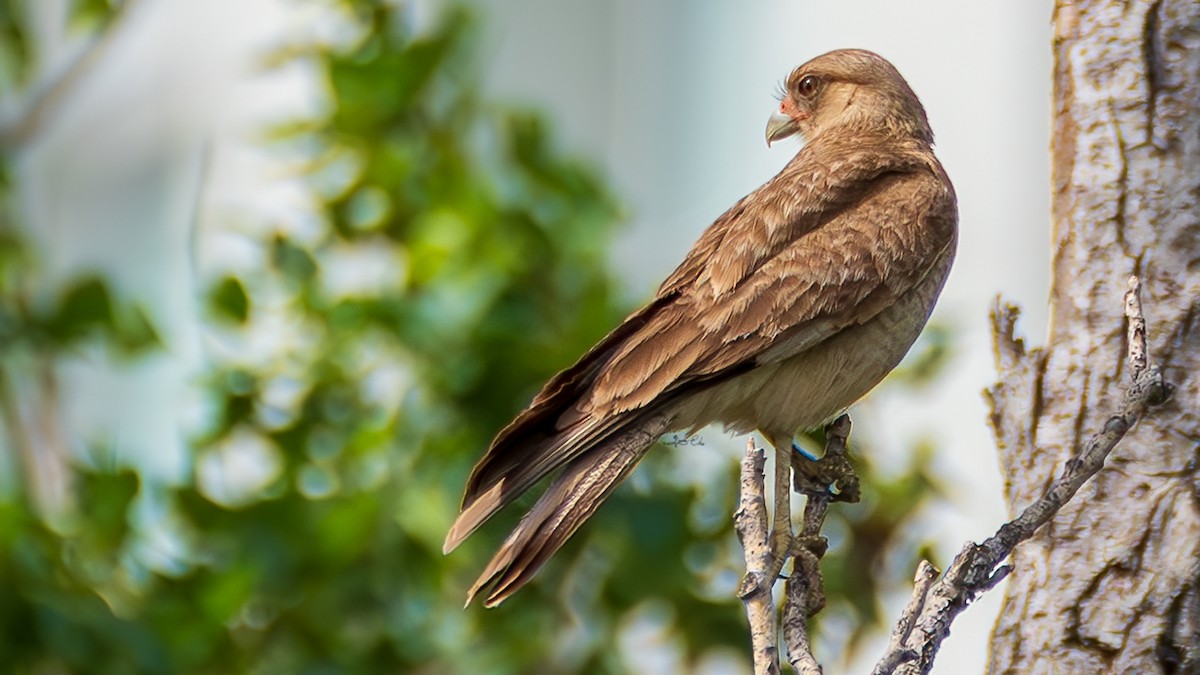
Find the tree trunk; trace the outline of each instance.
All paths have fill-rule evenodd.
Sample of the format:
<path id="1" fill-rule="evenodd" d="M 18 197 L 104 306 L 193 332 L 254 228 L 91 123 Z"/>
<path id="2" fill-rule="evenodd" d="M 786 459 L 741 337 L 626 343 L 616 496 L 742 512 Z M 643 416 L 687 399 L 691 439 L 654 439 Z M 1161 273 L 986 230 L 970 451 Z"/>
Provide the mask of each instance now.
<path id="1" fill-rule="evenodd" d="M 1117 407 L 1126 372 L 1122 299 L 1129 274 L 1141 275 L 1151 354 L 1175 388 L 1174 398 L 1151 414 L 1116 448 L 1107 465 L 1041 533 L 1017 549 L 1001 615 L 991 640 L 991 673 L 1200 673 L 1200 368 L 1200 4 L 1193 0 L 1059 1 L 1055 13 L 1053 176 L 1054 259 L 1050 330 L 1045 348 L 1026 352 L 1021 341 L 997 332 L 997 357 L 1002 379 L 990 393 L 1009 510 L 1015 511 L 1037 498 L 1062 465 Z"/>

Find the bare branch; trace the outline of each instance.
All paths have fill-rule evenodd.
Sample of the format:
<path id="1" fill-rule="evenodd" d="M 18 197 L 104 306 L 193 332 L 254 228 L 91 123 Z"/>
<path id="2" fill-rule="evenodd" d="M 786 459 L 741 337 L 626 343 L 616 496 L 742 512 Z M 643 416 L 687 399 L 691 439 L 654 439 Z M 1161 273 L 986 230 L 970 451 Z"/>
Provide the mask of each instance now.
<path id="1" fill-rule="evenodd" d="M 809 610 L 813 595 L 819 595 L 822 606 L 824 601 L 818 557 L 806 551 L 796 555 L 793 564 L 793 571 L 785 584 L 785 596 L 783 612 L 783 631 L 789 663 L 799 675 L 819 675 L 824 671 L 812 653 L 806 620 L 820 609 Z"/>
<path id="2" fill-rule="evenodd" d="M 779 673 L 778 649 L 776 645 L 776 627 L 774 605 L 771 593 L 775 578 L 771 571 L 774 561 L 769 542 L 766 500 L 765 501 L 763 471 L 765 463 L 765 450 L 756 447 L 754 438 L 747 440 L 747 451 L 741 465 L 741 493 L 739 507 L 735 515 L 735 526 L 743 547 L 747 570 L 737 593 L 744 603 L 751 633 L 755 675 L 775 675 Z"/>
<path id="3" fill-rule="evenodd" d="M 967 543 L 941 579 L 931 585 L 919 582 L 904 614 L 896 627 L 887 651 L 873 672 L 879 675 L 890 673 L 928 673 L 955 617 L 979 594 L 993 587 L 1009 573 L 1010 568 L 1000 566 L 1017 544 L 1029 538 L 1070 500 L 1084 483 L 1101 469 L 1107 456 L 1133 425 L 1142 418 L 1150 407 L 1165 401 L 1170 394 L 1170 386 L 1164 383 L 1159 368 L 1149 361 L 1137 277 L 1131 277 L 1125 299 L 1125 310 L 1129 325 L 1128 355 L 1132 383 L 1125 393 L 1121 412 L 1110 417 L 1102 430 L 1090 439 L 1079 456 L 1068 461 L 1060 477 L 1054 481 L 1045 494 L 981 544 Z M 910 611 L 918 606 L 920 610 L 914 623 Z"/>
<path id="4" fill-rule="evenodd" d="M 927 561 L 922 560 L 918 566 L 914 581 L 914 588 L 910 599 L 893 630 L 885 656 L 872 671 L 872 675 L 880 675 L 893 672 L 903 663 L 917 658 L 917 654 L 907 649 L 904 644 L 912 631 L 924 607 L 927 595 L 940 573 L 934 566 Z"/>
<path id="5" fill-rule="evenodd" d="M 737 531 L 745 552 L 747 572 L 737 593 L 745 605 L 750 625 L 756 674 L 779 673 L 778 624 L 772 597 L 774 584 L 788 560 L 794 561 L 783 601 L 783 634 L 787 644 L 789 661 L 798 674 L 819 675 L 822 669 L 812 654 L 806 622 L 824 607 L 825 599 L 819 564 L 828 544 L 820 534 L 830 502 L 849 500 L 847 491 L 834 492 L 834 485 L 851 486 L 849 491 L 857 500 L 858 482 L 846 457 L 846 444 L 851 425 L 848 415 L 843 415 L 826 428 L 826 449 L 823 459 L 801 459 L 783 439 L 776 440 L 774 529 L 768 534 L 763 470 L 765 455 L 750 439 L 741 469 L 741 500 L 735 518 Z M 795 471 L 795 489 L 807 498 L 800 536 L 793 538 L 790 507 L 793 467 Z"/>
<path id="6" fill-rule="evenodd" d="M 784 640 L 787 647 L 787 660 L 798 673 L 806 675 L 821 674 L 821 665 L 813 655 L 809 637 L 809 619 L 824 608 L 824 581 L 821 575 L 821 559 L 829 542 L 820 534 L 829 509 L 829 502 L 847 501 L 846 495 L 833 491 L 834 484 L 852 485 L 853 501 L 857 501 L 858 489 L 858 477 L 854 476 L 846 456 L 846 441 L 850 434 L 850 417 L 843 415 L 826 427 L 826 447 L 823 458 L 816 463 L 829 471 L 818 479 L 810 460 L 802 460 L 810 465 L 799 467 L 796 473 L 796 491 L 805 496 L 804 523 L 792 548 L 792 574 L 785 585 L 784 624 Z M 800 465 L 799 455 L 793 455 L 793 459 Z M 850 470 L 850 473 L 837 473 L 842 470 Z"/>
<path id="7" fill-rule="evenodd" d="M 796 471 L 796 490 L 807 497 L 801 533 L 792 547 L 793 565 L 792 572 L 785 586 L 785 602 L 783 610 L 783 632 L 789 661 L 796 672 L 805 675 L 817 675 L 823 671 L 812 653 L 807 626 L 807 620 L 825 607 L 825 597 L 819 563 L 828 543 L 820 533 L 831 501 L 842 500 L 844 496 L 833 492 L 833 484 L 837 479 L 829 477 L 829 483 L 813 482 L 811 476 L 802 471 Z M 842 415 L 826 428 L 826 446 L 822 462 L 834 466 L 847 466 L 845 458 L 847 438 L 852 427 L 848 415 Z M 853 483 L 857 492 L 857 479 L 851 480 L 844 476 L 840 479 L 846 483 Z"/>

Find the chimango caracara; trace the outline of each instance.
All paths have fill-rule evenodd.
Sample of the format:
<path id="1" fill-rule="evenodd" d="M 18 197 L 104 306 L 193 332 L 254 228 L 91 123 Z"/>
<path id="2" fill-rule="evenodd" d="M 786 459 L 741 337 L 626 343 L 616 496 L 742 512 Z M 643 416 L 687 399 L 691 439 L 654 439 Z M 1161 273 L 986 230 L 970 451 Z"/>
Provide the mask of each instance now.
<path id="1" fill-rule="evenodd" d="M 957 235 L 956 199 L 951 183 L 932 150 L 933 136 L 921 103 L 897 70 L 879 55 L 859 50 L 839 50 L 817 57 L 789 74 L 779 108 L 767 124 L 767 143 L 797 134 L 805 145 L 774 178 L 732 206 L 711 225 L 646 306 L 635 312 L 573 365 L 552 378 L 523 412 L 499 433 L 468 479 L 462 508 L 445 541 L 447 553 L 491 516 L 552 471 L 559 474 L 498 550 L 469 593 L 469 599 L 487 587 L 486 605 L 493 607 L 521 588 L 597 508 L 665 432 L 696 429 L 717 421 L 739 434 L 758 430 L 780 451 L 790 451 L 793 433 L 826 424 L 871 389 L 902 359 L 924 326 L 951 266 Z"/>

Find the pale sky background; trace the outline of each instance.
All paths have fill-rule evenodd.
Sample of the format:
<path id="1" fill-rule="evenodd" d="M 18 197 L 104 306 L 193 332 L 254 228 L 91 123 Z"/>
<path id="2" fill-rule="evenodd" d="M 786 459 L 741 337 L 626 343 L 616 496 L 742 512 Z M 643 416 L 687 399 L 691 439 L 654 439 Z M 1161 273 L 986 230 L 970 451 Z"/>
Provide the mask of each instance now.
<path id="1" fill-rule="evenodd" d="M 611 257 L 631 301 L 647 297 L 714 217 L 781 168 L 798 146 L 786 142 L 767 149 L 762 134 L 778 85 L 793 67 L 832 48 L 859 47 L 877 51 L 898 66 L 926 106 L 937 140 L 937 151 L 958 190 L 961 230 L 957 261 L 935 316 L 959 329 L 951 372 L 924 396 L 881 391 L 856 409 L 855 430 L 885 466 L 900 466 L 913 442 L 930 437 L 941 451 L 936 463 L 951 487 L 950 504 L 925 518 L 945 561 L 967 540 L 988 536 L 1004 518 L 996 459 L 981 391 L 995 380 L 987 315 L 997 293 L 1024 308 L 1021 331 L 1038 345 L 1045 334 L 1049 255 L 1050 2 L 974 3 L 939 1 L 757 2 L 475 0 L 486 16 L 482 53 L 489 96 L 542 109 L 551 117 L 563 148 L 592 160 L 610 179 L 629 216 Z M 188 383 L 208 347 L 196 332 L 196 282 L 223 265 L 251 264 L 230 241 L 259 222 L 283 223 L 302 231 L 311 213 L 292 175 L 251 143 L 261 124 L 313 109 L 318 78 L 300 64 L 275 72 L 260 68 L 260 55 L 287 35 L 324 36 L 338 31 L 318 13 L 288 0 L 149 0 L 139 5 L 126 30 L 40 143 L 21 155 L 20 201 L 52 276 L 66 278 L 85 268 L 113 274 L 121 291 L 145 303 L 164 329 L 170 350 L 131 373 L 115 373 L 82 361 L 64 367 L 66 423 L 82 437 L 105 437 L 167 479 L 184 470 L 180 423 L 197 414 Z M 994 591 L 959 618 L 934 671 L 945 674 L 982 671 L 987 637 L 1001 595 Z M 64 0 L 37 1 L 46 69 L 65 62 L 77 47 L 59 34 Z M 417 22 L 430 21 L 441 2 L 429 0 L 411 5 Z M 198 204 L 202 246 L 191 247 Z M 896 597 L 888 605 L 893 617 L 904 598 Z M 205 166 L 213 180 L 200 189 Z M 882 648 L 866 648 L 868 661 Z"/>

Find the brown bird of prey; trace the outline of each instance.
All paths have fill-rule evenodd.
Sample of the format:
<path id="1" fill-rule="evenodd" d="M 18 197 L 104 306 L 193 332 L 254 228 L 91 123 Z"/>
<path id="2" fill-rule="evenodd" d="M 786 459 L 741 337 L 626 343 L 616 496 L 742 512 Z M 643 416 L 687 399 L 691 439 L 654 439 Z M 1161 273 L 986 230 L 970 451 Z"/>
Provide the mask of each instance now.
<path id="1" fill-rule="evenodd" d="M 493 607 L 520 589 L 598 507 L 666 431 L 695 430 L 717 421 L 736 433 L 760 432 L 781 453 L 792 452 L 792 435 L 827 423 L 870 390 L 902 359 L 924 326 L 949 271 L 957 238 L 956 198 L 951 183 L 932 150 L 933 136 L 921 103 L 897 70 L 881 56 L 862 50 L 838 50 L 818 57 L 794 70 L 786 80 L 780 104 L 766 128 L 767 144 L 796 134 L 806 143 L 776 176 L 731 207 L 710 226 L 650 302 L 629 317 L 574 364 L 551 379 L 523 412 L 499 433 L 468 479 L 461 512 L 445 539 L 447 553 L 496 512 L 553 471 L 561 472 L 500 547 L 469 593 L 469 600 L 488 587 L 485 604 Z"/>

